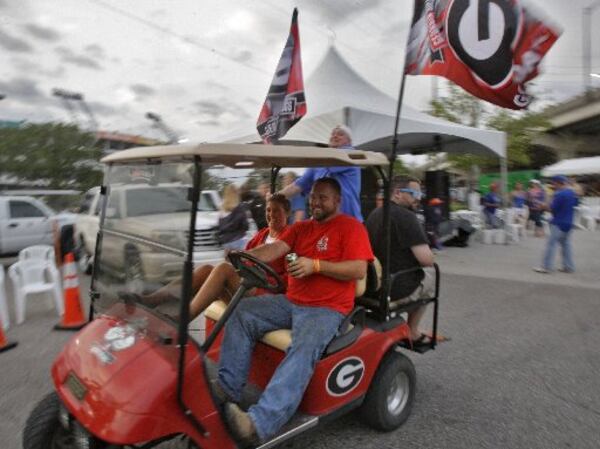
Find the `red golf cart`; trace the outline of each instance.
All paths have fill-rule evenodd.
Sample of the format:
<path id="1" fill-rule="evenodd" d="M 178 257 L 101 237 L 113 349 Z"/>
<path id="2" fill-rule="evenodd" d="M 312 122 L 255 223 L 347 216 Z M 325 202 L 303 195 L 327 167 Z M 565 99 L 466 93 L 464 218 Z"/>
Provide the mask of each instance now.
<path id="1" fill-rule="evenodd" d="M 311 147 L 217 144 L 135 148 L 105 157 L 106 173 L 102 189 L 103 203 L 91 289 L 90 321 L 62 350 L 51 369 L 55 390 L 39 402 L 28 418 L 23 436 L 23 449 L 102 448 L 181 448 L 223 449 L 238 447 L 224 418 L 223 407 L 213 389 L 223 326 L 247 290 L 257 286 L 279 292 L 281 281 L 269 266 L 242 252 L 234 253 L 229 258 L 244 280 L 228 306 L 218 300 L 206 310 L 206 336 L 197 340 L 190 337 L 195 321 L 189 324 L 189 306 L 192 296 L 192 273 L 196 261 L 204 260 L 203 252 L 221 250 L 214 236 L 196 226 L 201 191 L 221 185 L 227 179 L 242 180 L 253 169 L 270 169 L 273 190 L 280 168 L 355 166 L 374 171 L 382 178 L 385 191 L 389 191 L 388 159 L 380 153 Z M 356 304 L 321 357 L 295 417 L 272 439 L 259 447 L 273 447 L 327 420 L 359 407 L 367 424 L 386 432 L 397 428 L 409 417 L 415 396 L 416 376 L 413 364 L 405 354 L 405 348 L 411 349 L 404 311 L 433 301 L 433 335 L 431 346 L 419 347 L 420 353 L 435 348 L 438 310 L 439 272 L 435 266 L 435 293 L 409 305 L 396 304 L 387 293 L 395 275 L 381 274 L 380 264 L 370 264 L 367 278 L 357 283 Z M 266 334 L 254 350 L 251 372 L 242 403 L 242 409 L 258 399 L 290 343 L 290 331 L 283 329 Z M 119 199 L 133 191 L 146 193 L 124 217 L 120 212 Z M 160 289 L 168 289 L 169 299 L 159 303 L 146 301 L 147 295 Z M 136 223 L 145 222 L 145 234 L 136 233 Z M 182 216 L 188 217 L 186 230 L 178 227 Z M 153 232 L 147 233 L 148 223 L 153 223 Z M 153 188 L 138 189 L 141 182 Z"/>

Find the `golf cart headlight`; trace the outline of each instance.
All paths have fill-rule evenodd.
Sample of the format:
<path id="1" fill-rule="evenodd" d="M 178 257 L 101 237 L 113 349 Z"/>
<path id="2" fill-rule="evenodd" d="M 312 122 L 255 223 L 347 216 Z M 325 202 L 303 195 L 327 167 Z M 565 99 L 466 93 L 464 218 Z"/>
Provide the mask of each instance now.
<path id="1" fill-rule="evenodd" d="M 63 404 L 60 404 L 59 409 L 58 418 L 61 425 L 65 430 L 69 430 L 70 420 L 70 416 L 68 411 L 64 406 Z"/>

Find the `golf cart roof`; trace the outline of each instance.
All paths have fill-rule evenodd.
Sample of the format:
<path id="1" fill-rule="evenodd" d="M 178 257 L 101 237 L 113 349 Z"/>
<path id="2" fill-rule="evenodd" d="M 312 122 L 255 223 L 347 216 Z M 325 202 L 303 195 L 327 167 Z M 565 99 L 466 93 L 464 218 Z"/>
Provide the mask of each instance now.
<path id="1" fill-rule="evenodd" d="M 116 152 L 104 158 L 100 161 L 107 164 L 118 163 L 136 163 L 134 162 L 165 160 L 198 156 L 203 162 L 223 165 L 234 168 L 268 168 L 273 166 L 286 167 L 350 166 L 365 167 L 370 166 L 385 166 L 389 164 L 385 154 L 359 150 L 346 150 L 324 147 L 280 145 L 217 143 L 206 143 L 193 145 L 176 145 L 141 147 Z"/>

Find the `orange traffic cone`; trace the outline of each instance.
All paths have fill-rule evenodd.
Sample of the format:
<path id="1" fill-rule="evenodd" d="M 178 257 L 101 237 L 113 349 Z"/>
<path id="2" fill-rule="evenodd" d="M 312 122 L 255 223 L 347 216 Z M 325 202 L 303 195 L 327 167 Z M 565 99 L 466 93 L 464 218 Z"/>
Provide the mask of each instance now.
<path id="1" fill-rule="evenodd" d="M 3 327 L 2 323 L 0 318 L 0 353 L 8 350 L 14 348 L 17 344 L 17 342 L 8 342 L 4 334 Z"/>
<path id="2" fill-rule="evenodd" d="M 73 253 L 66 253 L 63 269 L 63 282 L 65 311 L 61 322 L 53 328 L 57 330 L 79 330 L 88 323 L 84 316 L 80 298 L 78 277 L 77 270 L 74 259 Z"/>

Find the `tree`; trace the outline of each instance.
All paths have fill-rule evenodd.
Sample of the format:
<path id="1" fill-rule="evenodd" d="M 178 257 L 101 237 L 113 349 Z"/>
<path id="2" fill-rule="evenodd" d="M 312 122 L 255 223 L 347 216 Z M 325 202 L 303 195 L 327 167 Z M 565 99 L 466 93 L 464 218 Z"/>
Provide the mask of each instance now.
<path id="1" fill-rule="evenodd" d="M 541 113 L 525 112 L 519 116 L 502 109 L 499 113 L 489 119 L 487 124 L 490 128 L 505 132 L 507 136 L 507 153 L 508 167 L 514 169 L 527 168 L 531 168 L 534 147 L 532 141 L 536 134 L 550 125 L 546 118 Z"/>
<path id="2" fill-rule="evenodd" d="M 75 125 L 56 123 L 47 123 L 43 124 L 28 124 L 22 127 L 14 129 L 0 129 L 0 174 L 13 176 L 20 180 L 33 181 L 41 181 L 45 187 L 55 189 L 76 189 L 85 190 L 101 183 L 102 175 L 102 170 L 98 163 L 101 156 L 101 149 L 94 146 L 95 141 L 94 134 L 82 131 Z"/>
<path id="3" fill-rule="evenodd" d="M 469 126 L 489 128 L 505 132 L 507 136 L 507 157 L 508 167 L 513 169 L 530 167 L 534 149 L 532 142 L 534 135 L 550 125 L 541 113 L 527 112 L 518 114 L 487 104 L 466 92 L 453 85 L 449 85 L 449 95 L 437 101 L 432 101 L 432 115 L 457 123 Z M 491 169 L 496 170 L 498 166 L 497 158 L 466 154 L 462 155 L 449 155 L 448 159 L 459 169 L 469 170 L 471 166 L 476 165 L 484 169 Z"/>

